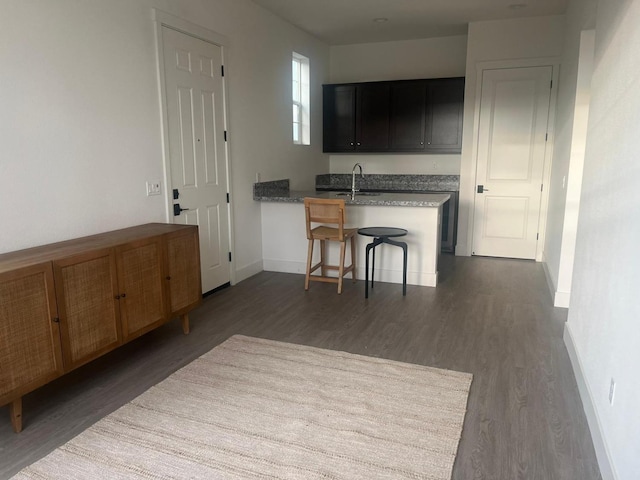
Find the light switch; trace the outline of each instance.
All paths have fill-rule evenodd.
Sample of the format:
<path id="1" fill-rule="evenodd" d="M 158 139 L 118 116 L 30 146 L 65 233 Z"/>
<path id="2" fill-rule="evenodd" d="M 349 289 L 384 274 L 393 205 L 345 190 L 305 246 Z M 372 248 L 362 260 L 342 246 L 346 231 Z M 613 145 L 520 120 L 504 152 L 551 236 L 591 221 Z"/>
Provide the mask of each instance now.
<path id="1" fill-rule="evenodd" d="M 158 179 L 154 181 L 148 181 L 146 182 L 147 190 L 147 196 L 161 195 L 161 183 Z"/>

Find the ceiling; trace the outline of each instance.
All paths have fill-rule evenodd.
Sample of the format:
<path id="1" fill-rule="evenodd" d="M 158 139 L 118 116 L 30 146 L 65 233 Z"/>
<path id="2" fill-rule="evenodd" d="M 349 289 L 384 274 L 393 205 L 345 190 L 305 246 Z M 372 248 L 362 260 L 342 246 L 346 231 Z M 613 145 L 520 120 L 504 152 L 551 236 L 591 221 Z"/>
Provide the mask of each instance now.
<path id="1" fill-rule="evenodd" d="M 568 0 L 252 0 L 257 4 L 331 45 L 380 42 L 467 34 L 468 22 L 487 20 L 551 15 L 565 13 Z M 387 19 L 387 21 L 377 21 L 373 19 Z"/>

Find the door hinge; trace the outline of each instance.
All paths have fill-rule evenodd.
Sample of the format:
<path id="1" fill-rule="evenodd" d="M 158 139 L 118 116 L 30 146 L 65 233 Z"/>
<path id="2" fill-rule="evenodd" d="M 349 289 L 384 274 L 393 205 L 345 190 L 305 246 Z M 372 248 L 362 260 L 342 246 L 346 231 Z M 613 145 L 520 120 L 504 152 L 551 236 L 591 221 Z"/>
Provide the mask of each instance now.
<path id="1" fill-rule="evenodd" d="M 230 203 L 230 194 L 228 193 L 226 193 L 226 202 L 229 203 Z"/>
<path id="2" fill-rule="evenodd" d="M 541 184 L 541 193 L 543 190 L 543 184 Z"/>
<path id="3" fill-rule="evenodd" d="M 233 261 L 232 260 L 232 254 L 233 253 L 229 252 L 228 253 L 229 262 Z"/>
<path id="4" fill-rule="evenodd" d="M 539 238 L 539 233 L 537 233 L 536 236 L 536 240 L 540 239 Z"/>
<path id="5" fill-rule="evenodd" d="M 223 77 L 225 76 L 224 69 L 224 65 L 221 65 L 221 76 Z"/>
<path id="6" fill-rule="evenodd" d="M 227 142 L 227 132 L 225 129 L 224 134 L 224 141 Z"/>
<path id="7" fill-rule="evenodd" d="M 545 142 L 548 141 L 548 133 L 546 133 L 545 136 Z"/>
<path id="8" fill-rule="evenodd" d="M 552 89 L 553 85 L 553 80 L 551 80 L 550 83 L 550 89 Z"/>

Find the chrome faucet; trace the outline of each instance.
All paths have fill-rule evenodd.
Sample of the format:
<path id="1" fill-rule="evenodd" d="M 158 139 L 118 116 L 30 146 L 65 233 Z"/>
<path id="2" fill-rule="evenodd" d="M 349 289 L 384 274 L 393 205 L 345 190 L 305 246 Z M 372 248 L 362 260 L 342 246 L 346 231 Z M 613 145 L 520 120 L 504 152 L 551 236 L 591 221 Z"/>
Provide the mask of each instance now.
<path id="1" fill-rule="evenodd" d="M 352 173 L 352 180 L 351 193 L 352 201 L 355 197 L 355 193 L 360 189 L 356 189 L 356 185 L 355 181 L 356 175 L 356 168 L 359 168 L 360 176 L 364 180 L 364 176 L 362 166 L 358 163 L 357 163 L 353 166 Z"/>

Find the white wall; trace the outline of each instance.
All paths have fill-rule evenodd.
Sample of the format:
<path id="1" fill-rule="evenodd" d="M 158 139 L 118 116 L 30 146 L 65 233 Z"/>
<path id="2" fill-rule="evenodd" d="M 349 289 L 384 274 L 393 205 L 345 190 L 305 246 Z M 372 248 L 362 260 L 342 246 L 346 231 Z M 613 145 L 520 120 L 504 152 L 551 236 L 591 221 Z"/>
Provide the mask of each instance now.
<path id="1" fill-rule="evenodd" d="M 554 306 L 567 308 L 569 305 L 575 246 L 588 120 L 595 37 L 595 30 L 584 30 L 593 27 L 595 20 L 595 0 L 589 2 L 575 1 L 570 4 L 567 16 L 562 68 L 560 77 L 551 180 L 549 187 L 549 204 L 544 252 L 545 267 L 554 299 Z"/>
<path id="2" fill-rule="evenodd" d="M 467 37 L 463 35 L 428 39 L 363 44 L 332 46 L 330 51 L 331 59 L 331 83 L 341 83 L 375 81 L 430 78 L 460 77 L 465 75 Z M 330 173 L 350 173 L 354 164 L 358 162 L 362 164 L 366 173 L 379 174 L 460 174 L 460 155 L 426 155 L 406 154 L 364 155 L 330 155 Z"/>
<path id="3" fill-rule="evenodd" d="M 425 39 L 335 46 L 330 48 L 331 83 L 340 83 L 447 77 L 464 76 L 467 45 L 467 35 Z"/>
<path id="4" fill-rule="evenodd" d="M 456 255 L 471 255 L 472 215 L 474 200 L 476 164 L 474 145 L 474 134 L 477 128 L 475 124 L 477 89 L 477 69 L 479 63 L 493 61 L 508 62 L 518 60 L 559 57 L 562 52 L 564 25 L 564 16 L 549 16 L 529 18 L 476 22 L 470 23 L 468 33 L 468 42 L 466 66 L 465 105 L 460 177 L 460 197 Z"/>
<path id="5" fill-rule="evenodd" d="M 109 0 L 56 0 L 0 0 L 0 48 L 2 107 L 0 118 L 0 193 L 4 207 L 0 210 L 0 253 L 145 222 L 166 220 L 163 197 L 146 197 L 145 181 L 163 178 L 163 159 L 154 27 L 151 8 L 155 7 L 228 37 L 226 65 L 228 88 L 233 211 L 235 216 L 235 263 L 240 279 L 261 268 L 260 203 L 252 201 L 252 185 L 258 172 L 264 180 L 292 177 L 294 187 L 311 187 L 316 174 L 328 171 L 328 157 L 321 153 L 321 85 L 328 81 L 329 47 L 247 0 Z M 292 145 L 290 94 L 291 50 L 310 57 L 312 77 L 312 146 L 306 147 Z"/>
<path id="6" fill-rule="evenodd" d="M 640 280 L 640 170 L 640 56 L 640 0 L 623 0 L 616 2 L 600 0 L 597 9 L 595 67 L 592 81 L 588 131 L 571 296 L 566 333 L 567 343 L 575 348 L 577 360 L 574 364 L 578 377 L 584 380 L 583 403 L 593 408 L 596 416 L 589 418 L 592 431 L 601 431 L 614 474 L 610 476 L 603 473 L 603 478 L 636 479 L 640 470 L 639 442 L 640 424 L 638 367 L 640 363 L 640 303 L 638 299 Z M 614 406 L 609 405 L 608 396 L 611 377 L 617 382 Z"/>

